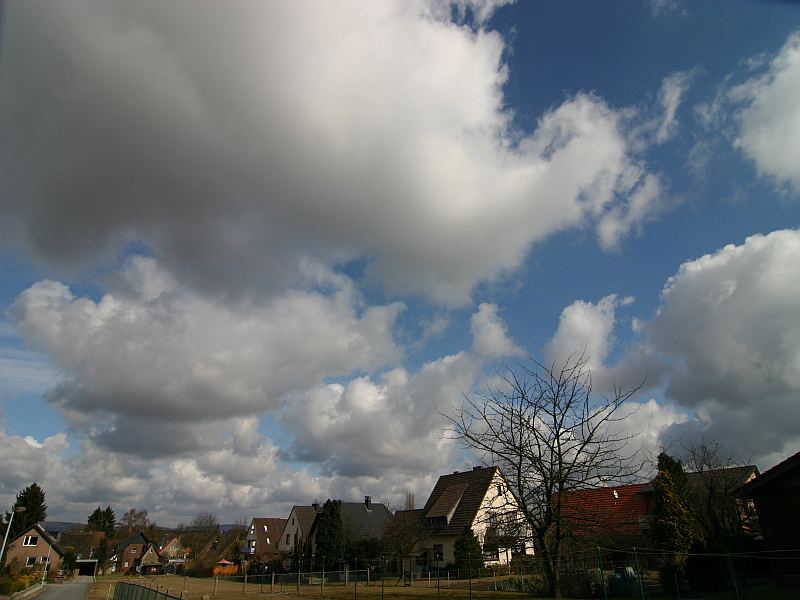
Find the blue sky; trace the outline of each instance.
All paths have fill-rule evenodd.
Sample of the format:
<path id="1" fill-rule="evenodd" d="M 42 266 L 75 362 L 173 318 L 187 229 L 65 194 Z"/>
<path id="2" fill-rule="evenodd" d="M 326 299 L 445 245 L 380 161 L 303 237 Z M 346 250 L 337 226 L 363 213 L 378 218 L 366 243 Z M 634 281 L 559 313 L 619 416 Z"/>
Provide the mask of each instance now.
<path id="1" fill-rule="evenodd" d="M 66 7 L 37 1 L 5 6 L 0 64 L 0 305 L 0 451 L 10 461 L 0 480 L 3 503 L 34 479 L 46 486 L 52 517 L 82 519 L 97 505 L 147 507 L 158 521 L 170 525 L 208 509 L 226 519 L 287 513 L 290 504 L 367 495 L 398 503 L 407 490 L 425 498 L 437 475 L 474 461 L 443 437 L 440 415 L 485 386 L 499 365 L 532 358 L 555 362 L 586 347 L 597 388 L 646 380 L 625 423 L 646 453 L 705 437 L 764 469 L 800 449 L 800 307 L 800 16 L 793 2 L 531 2 L 235 3 L 225 12 L 213 3 L 104 2 L 81 0 Z M 753 422 L 771 435 L 752 436 Z"/>

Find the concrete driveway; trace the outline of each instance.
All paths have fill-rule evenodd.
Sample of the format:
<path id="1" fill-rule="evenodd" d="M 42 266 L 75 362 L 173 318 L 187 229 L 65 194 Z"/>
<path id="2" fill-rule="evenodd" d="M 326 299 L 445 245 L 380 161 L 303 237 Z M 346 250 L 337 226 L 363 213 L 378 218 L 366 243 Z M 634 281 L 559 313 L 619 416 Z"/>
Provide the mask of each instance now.
<path id="1" fill-rule="evenodd" d="M 92 577 L 79 578 L 74 581 L 60 584 L 48 584 L 41 593 L 37 594 L 35 600 L 86 600 L 88 593 L 88 586 L 92 581 Z"/>

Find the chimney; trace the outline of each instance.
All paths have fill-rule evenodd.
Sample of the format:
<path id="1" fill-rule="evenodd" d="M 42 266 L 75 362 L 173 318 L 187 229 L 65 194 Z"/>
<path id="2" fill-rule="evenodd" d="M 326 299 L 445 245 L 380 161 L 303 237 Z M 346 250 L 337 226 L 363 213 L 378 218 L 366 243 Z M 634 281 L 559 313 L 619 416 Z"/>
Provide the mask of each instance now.
<path id="1" fill-rule="evenodd" d="M 365 496 L 364 503 L 367 510 L 371 510 L 371 496 Z"/>
<path id="2" fill-rule="evenodd" d="M 478 471 L 482 469 L 483 468 L 479 465 L 473 467 L 473 471 Z"/>
<path id="3" fill-rule="evenodd" d="M 319 512 L 319 504 L 318 502 L 314 502 L 313 504 L 312 502 L 312 507 L 314 508 L 315 512 Z"/>

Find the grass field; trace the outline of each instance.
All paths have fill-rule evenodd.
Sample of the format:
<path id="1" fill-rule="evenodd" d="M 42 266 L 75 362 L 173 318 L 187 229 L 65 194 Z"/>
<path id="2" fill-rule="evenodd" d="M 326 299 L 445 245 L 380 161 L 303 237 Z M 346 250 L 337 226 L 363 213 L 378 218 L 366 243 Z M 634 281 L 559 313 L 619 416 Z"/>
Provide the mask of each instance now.
<path id="1" fill-rule="evenodd" d="M 254 600 L 298 597 L 297 585 L 275 586 L 273 591 L 268 581 L 262 586 L 258 583 L 249 583 L 245 590 L 241 581 L 219 580 L 214 596 L 214 578 L 188 578 L 172 575 L 150 577 L 102 577 L 90 586 L 88 600 L 113 600 L 113 586 L 118 581 L 135 583 L 190 600 L 201 600 L 206 595 L 212 600 Z M 341 584 L 327 584 L 323 589 L 318 585 L 300 585 L 299 598 L 322 598 L 332 600 L 388 600 L 433 599 L 439 598 L 451 600 L 474 598 L 478 599 L 499 598 L 533 598 L 526 594 L 493 590 L 493 581 L 489 578 L 473 581 L 472 592 L 461 587 L 447 587 L 444 581 L 437 595 L 435 580 L 429 588 L 427 580 L 415 581 L 413 586 L 395 586 L 393 581 L 386 580 L 382 592 L 380 580 L 367 586 L 364 582 L 359 582 L 357 587 L 351 583 L 346 587 Z M 780 591 L 765 589 L 744 589 L 742 595 L 743 600 L 796 600 L 796 592 Z M 699 600 L 737 600 L 734 591 L 728 591 L 705 595 L 691 595 L 687 598 Z M 649 595 L 650 600 L 672 598 L 667 594 Z"/>
<path id="2" fill-rule="evenodd" d="M 147 586 L 189 600 L 201 600 L 206 594 L 214 600 L 240 600 L 246 596 L 252 600 L 298 596 L 297 585 L 275 586 L 273 591 L 269 582 L 253 584 L 249 582 L 245 590 L 241 581 L 237 582 L 222 580 L 218 582 L 216 596 L 214 596 L 214 579 L 188 578 L 172 575 L 150 577 L 127 577 L 122 580 Z M 359 582 L 356 587 L 352 582 L 346 588 L 343 584 L 327 585 L 323 588 L 318 585 L 300 585 L 299 597 L 310 598 L 325 598 L 333 600 L 357 599 L 370 600 L 397 600 L 413 598 L 437 598 L 436 582 L 432 580 L 430 588 L 427 580 L 415 581 L 413 586 L 394 585 L 395 581 L 384 581 L 383 595 L 380 581 L 369 583 Z M 493 587 L 492 579 L 473 581 L 472 598 L 531 598 L 525 594 L 509 592 L 496 592 L 487 588 Z M 120 578 L 100 578 L 91 586 L 88 600 L 111 600 L 113 596 L 113 587 Z M 438 597 L 449 600 L 467 599 L 471 596 L 469 590 L 455 587 L 448 588 L 446 582 L 441 582 Z"/>

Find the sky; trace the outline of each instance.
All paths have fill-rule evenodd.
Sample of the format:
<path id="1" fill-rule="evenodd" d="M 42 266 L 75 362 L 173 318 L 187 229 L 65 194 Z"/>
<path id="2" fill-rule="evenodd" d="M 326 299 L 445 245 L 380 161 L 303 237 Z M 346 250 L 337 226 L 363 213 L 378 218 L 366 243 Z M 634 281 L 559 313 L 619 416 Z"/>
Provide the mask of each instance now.
<path id="1" fill-rule="evenodd" d="M 30 0 L 0 4 L 0 504 L 10 505 L 16 493 L 34 480 L 46 489 L 50 519 L 84 521 L 96 506 L 145 507 L 156 522 L 170 527 L 208 510 L 227 522 L 259 516 L 286 516 L 291 506 L 329 498 L 357 501 L 367 495 L 399 508 L 407 491 L 424 501 L 439 475 L 476 464 L 478 459 L 448 437 L 446 416 L 497 380 L 498 371 L 533 360 L 556 365 L 585 350 L 597 393 L 644 384 L 627 404 L 625 426 L 642 457 L 712 439 L 736 460 L 767 469 L 800 448 L 800 5 L 777 1 L 507 2 L 499 0 L 274 1 Z"/>

